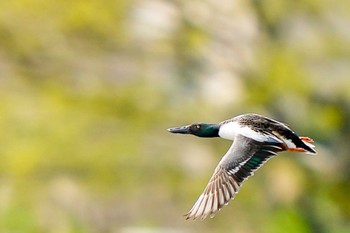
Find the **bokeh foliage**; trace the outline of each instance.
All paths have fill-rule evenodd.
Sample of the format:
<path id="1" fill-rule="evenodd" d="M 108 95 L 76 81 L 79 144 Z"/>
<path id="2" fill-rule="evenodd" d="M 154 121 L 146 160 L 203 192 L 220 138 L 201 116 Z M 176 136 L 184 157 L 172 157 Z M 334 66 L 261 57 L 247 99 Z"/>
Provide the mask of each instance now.
<path id="1" fill-rule="evenodd" d="M 306 232 L 349 232 L 350 206 L 348 199 L 350 183 L 350 133 L 349 6 L 348 1 L 224 1 L 168 1 L 154 0 L 114 1 L 110 0 L 66 1 L 16 0 L 0 2 L 0 95 L 2 100 L 0 104 L 0 232 L 213 232 Z M 286 153 L 268 162 L 253 178 L 246 182 L 234 201 L 214 218 L 201 222 L 187 222 L 181 217 L 200 194 L 220 157 L 229 146 L 229 142 L 216 139 L 203 139 L 168 134 L 166 128 L 198 121 L 217 122 L 244 112 L 257 112 L 286 122 L 299 133 L 315 139 L 319 155 L 314 157 Z"/>

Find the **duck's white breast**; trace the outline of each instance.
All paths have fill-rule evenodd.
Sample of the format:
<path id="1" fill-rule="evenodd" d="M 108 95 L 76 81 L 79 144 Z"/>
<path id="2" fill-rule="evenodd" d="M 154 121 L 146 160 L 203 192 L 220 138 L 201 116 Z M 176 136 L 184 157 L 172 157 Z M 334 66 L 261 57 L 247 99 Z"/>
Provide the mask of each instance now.
<path id="1" fill-rule="evenodd" d="M 226 139 L 231 140 L 233 141 L 237 133 L 237 131 L 239 131 L 240 126 L 236 123 L 238 122 L 230 122 L 222 125 L 221 126 L 218 133 L 220 137 Z"/>
<path id="2" fill-rule="evenodd" d="M 235 136 L 238 134 L 242 135 L 260 142 L 269 142 L 274 141 L 272 142 L 281 141 L 277 138 L 272 136 L 273 135 L 268 135 L 262 134 L 253 130 L 248 126 L 243 126 L 234 121 L 223 124 L 220 128 L 219 131 L 219 136 L 222 138 L 230 140 L 234 140 Z"/>

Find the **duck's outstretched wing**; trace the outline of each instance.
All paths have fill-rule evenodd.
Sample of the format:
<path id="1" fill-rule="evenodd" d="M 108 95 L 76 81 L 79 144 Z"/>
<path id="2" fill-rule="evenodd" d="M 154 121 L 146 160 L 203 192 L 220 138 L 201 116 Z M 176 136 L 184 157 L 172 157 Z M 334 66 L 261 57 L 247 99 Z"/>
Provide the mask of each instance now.
<path id="1" fill-rule="evenodd" d="M 230 200 L 232 200 L 242 184 L 256 170 L 271 157 L 277 155 L 278 152 L 285 150 L 284 144 L 273 140 L 270 142 L 260 142 L 242 135 L 238 134 L 233 143 L 216 168 L 209 182 L 204 191 L 200 196 L 190 211 L 185 215 L 187 219 L 195 219 L 199 218 L 204 219 L 209 215 L 213 217 L 224 205 L 227 205 Z"/>

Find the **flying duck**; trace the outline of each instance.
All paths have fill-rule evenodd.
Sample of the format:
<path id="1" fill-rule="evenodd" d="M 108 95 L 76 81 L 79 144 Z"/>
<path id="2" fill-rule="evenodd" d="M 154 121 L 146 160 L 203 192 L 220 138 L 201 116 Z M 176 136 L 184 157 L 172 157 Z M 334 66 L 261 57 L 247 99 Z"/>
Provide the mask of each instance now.
<path id="1" fill-rule="evenodd" d="M 307 137 L 300 137 L 285 124 L 261 115 L 255 114 L 243 114 L 217 124 L 213 124 L 197 123 L 181 127 L 169 128 L 168 131 L 172 133 L 187 134 L 192 134 L 199 137 L 219 137 L 233 141 L 231 146 L 218 164 L 204 191 L 199 197 L 189 212 L 185 215 L 186 219 L 195 219 L 199 218 L 204 219 L 209 215 L 212 217 L 223 207 L 228 204 L 238 192 L 243 182 L 249 177 L 270 158 L 277 155 L 278 152 L 286 151 L 297 152 L 304 152 L 310 154 L 316 154 L 315 147 L 311 138 Z"/>

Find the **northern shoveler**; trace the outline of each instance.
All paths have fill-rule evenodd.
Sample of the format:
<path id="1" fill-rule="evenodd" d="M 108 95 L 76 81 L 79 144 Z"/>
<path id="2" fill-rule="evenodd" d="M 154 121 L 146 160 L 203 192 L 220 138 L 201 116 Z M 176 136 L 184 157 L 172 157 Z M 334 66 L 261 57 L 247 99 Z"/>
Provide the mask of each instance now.
<path id="1" fill-rule="evenodd" d="M 205 218 L 209 215 L 212 217 L 235 196 L 243 182 L 249 177 L 270 158 L 277 155 L 277 153 L 282 151 L 303 152 L 310 154 L 316 154 L 315 147 L 311 138 L 307 137 L 300 137 L 286 125 L 270 118 L 256 114 L 243 114 L 217 124 L 211 124 L 197 123 L 185 126 L 167 129 L 170 133 L 191 134 L 200 137 L 219 137 L 233 141 L 232 145 L 223 157 L 217 166 L 204 191 L 200 196 L 190 211 L 185 215 L 187 219 Z"/>

